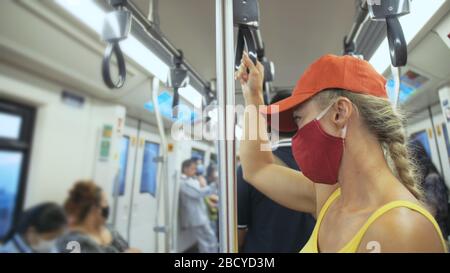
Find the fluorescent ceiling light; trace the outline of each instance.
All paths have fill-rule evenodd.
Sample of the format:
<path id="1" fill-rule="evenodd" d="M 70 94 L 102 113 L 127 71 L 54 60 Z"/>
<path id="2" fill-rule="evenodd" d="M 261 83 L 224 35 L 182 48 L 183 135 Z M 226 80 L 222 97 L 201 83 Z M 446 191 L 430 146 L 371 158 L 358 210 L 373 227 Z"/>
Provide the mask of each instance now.
<path id="1" fill-rule="evenodd" d="M 167 79 L 169 72 L 169 68 L 166 63 L 165 63 L 151 51 L 132 35 L 131 34 L 128 38 L 120 43 L 122 49 L 125 54 L 163 82 Z"/>
<path id="2" fill-rule="evenodd" d="M 127 39 L 121 42 L 121 47 L 124 53 L 149 72 L 156 77 L 162 82 L 166 82 L 170 70 L 169 66 L 138 40 L 132 33 Z M 102 31 L 106 12 L 91 0 L 56 0 L 56 3 L 93 30 L 100 36 Z M 202 105 L 203 97 L 199 92 L 190 85 L 186 86 L 188 87 L 179 90 L 181 96 L 182 96 L 193 105 L 199 109 Z"/>
<path id="3" fill-rule="evenodd" d="M 92 29 L 97 33 L 100 34 L 102 31 L 106 12 L 102 9 L 95 3 L 89 0 L 56 0 L 55 2 L 63 8 L 68 12 L 78 19 L 84 24 Z"/>
<path id="4" fill-rule="evenodd" d="M 167 64 L 165 63 L 150 50 L 141 43 L 132 33 L 127 39 L 121 42 L 121 47 L 124 53 L 129 57 L 163 82 L 165 82 L 168 76 L 169 68 Z M 55 2 L 87 26 L 96 32 L 100 36 L 102 31 L 106 12 L 97 5 L 96 3 L 91 0 L 56 0 Z"/>
<path id="5" fill-rule="evenodd" d="M 411 12 L 410 14 L 400 17 L 399 20 L 403 28 L 404 33 L 407 44 L 409 44 L 414 38 L 422 29 L 425 25 L 433 16 L 445 2 L 446 0 L 416 0 L 412 1 L 410 6 Z M 390 55 L 388 42 L 386 37 L 384 41 L 383 41 L 370 60 L 370 62 L 379 73 L 383 73 L 390 65 Z"/>
<path id="6" fill-rule="evenodd" d="M 203 98 L 201 94 L 195 89 L 190 85 L 189 85 L 185 88 L 179 89 L 179 94 L 182 96 L 195 107 L 197 108 L 201 108 L 202 106 Z"/>

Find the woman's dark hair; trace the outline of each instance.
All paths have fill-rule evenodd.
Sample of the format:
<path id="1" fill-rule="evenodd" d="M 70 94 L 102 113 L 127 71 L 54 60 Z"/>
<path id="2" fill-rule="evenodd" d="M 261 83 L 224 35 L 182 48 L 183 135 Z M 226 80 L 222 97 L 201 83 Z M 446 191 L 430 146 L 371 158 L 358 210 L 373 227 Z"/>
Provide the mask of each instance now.
<path id="1" fill-rule="evenodd" d="M 209 164 L 209 165 L 207 169 L 207 177 L 211 177 L 217 169 L 217 168 L 216 164 L 213 163 Z"/>
<path id="2" fill-rule="evenodd" d="M 425 147 L 423 145 L 420 141 L 416 140 L 412 140 L 409 145 L 410 146 L 411 154 L 412 157 L 416 162 L 418 169 L 418 174 L 420 178 L 420 181 L 423 181 L 429 174 L 434 173 L 440 176 L 439 172 L 426 151 Z"/>
<path id="3" fill-rule="evenodd" d="M 184 170 L 192 165 L 197 163 L 198 162 L 194 159 L 190 159 L 186 160 L 182 162 L 181 171 L 184 172 Z"/>
<path id="4" fill-rule="evenodd" d="M 70 191 L 67 200 L 65 201 L 64 208 L 67 214 L 74 217 L 77 223 L 80 223 L 84 221 L 89 212 L 93 207 L 97 207 L 101 206 L 102 192 L 101 188 L 97 186 L 94 182 L 90 181 L 78 181 Z"/>
<path id="5" fill-rule="evenodd" d="M 58 205 L 54 203 L 49 202 L 38 205 L 27 210 L 21 215 L 19 222 L 15 231 L 20 234 L 25 234 L 30 227 L 33 227 L 37 233 L 44 233 L 57 231 L 63 228 L 67 223 L 66 217 L 63 209 Z"/>

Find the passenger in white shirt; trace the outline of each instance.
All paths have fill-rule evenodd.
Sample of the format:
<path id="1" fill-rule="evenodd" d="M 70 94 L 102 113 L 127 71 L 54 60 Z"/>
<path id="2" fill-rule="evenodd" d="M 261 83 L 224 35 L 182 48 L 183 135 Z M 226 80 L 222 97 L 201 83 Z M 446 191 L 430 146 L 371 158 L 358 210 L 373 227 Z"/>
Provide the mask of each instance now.
<path id="1" fill-rule="evenodd" d="M 182 165 L 182 171 L 180 187 L 180 199 L 181 221 L 181 225 L 183 229 L 191 229 L 197 241 L 200 253 L 214 253 L 218 251 L 218 246 L 215 234 L 211 227 L 205 202 L 205 197 L 213 196 L 213 194 L 217 189 L 216 184 L 204 185 L 207 183 L 202 183 L 196 175 L 197 165 L 194 160 L 185 160 Z"/>

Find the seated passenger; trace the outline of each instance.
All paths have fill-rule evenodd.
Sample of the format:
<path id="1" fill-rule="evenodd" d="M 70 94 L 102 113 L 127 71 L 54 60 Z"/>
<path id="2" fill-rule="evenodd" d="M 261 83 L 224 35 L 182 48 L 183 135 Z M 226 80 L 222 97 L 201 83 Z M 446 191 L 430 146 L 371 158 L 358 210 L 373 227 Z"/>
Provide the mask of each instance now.
<path id="1" fill-rule="evenodd" d="M 413 159 L 417 160 L 419 171 L 419 180 L 424 191 L 424 200 L 431 213 L 432 213 L 439 225 L 445 239 L 447 240 L 448 234 L 448 190 L 443 178 L 439 173 L 436 167 L 427 153 L 424 147 L 420 141 L 413 141 L 411 144 L 413 153 L 412 154 Z"/>
<path id="2" fill-rule="evenodd" d="M 52 203 L 43 203 L 45 204 L 38 205 L 27 210 L 20 216 L 19 222 L 12 236 L 0 250 L 1 253 L 48 253 L 52 252 L 55 246 L 55 242 L 58 237 L 62 235 L 65 229 L 67 221 L 63 210 L 59 205 Z"/>
<path id="3" fill-rule="evenodd" d="M 201 183 L 196 175 L 197 166 L 194 160 L 190 159 L 183 162 L 182 165 L 182 171 L 180 187 L 180 204 L 181 226 L 184 229 L 190 229 L 194 235 L 198 244 L 199 250 L 202 253 L 214 253 L 218 251 L 217 241 L 213 230 L 210 224 L 206 204 L 204 198 L 212 195 L 217 190 L 215 184 L 207 185 L 201 185 Z"/>
<path id="4" fill-rule="evenodd" d="M 295 253 L 302 249 L 308 240 L 314 227 L 315 219 L 309 214 L 292 210 L 284 207 L 273 201 L 243 179 L 242 168 L 240 165 L 237 171 L 238 219 L 238 226 L 239 244 L 240 252 L 247 253 Z M 279 139 L 276 143 L 272 143 L 274 158 L 277 158 L 279 164 L 298 171 L 298 168 L 293 157 L 291 149 L 291 138 L 296 134 L 291 132 L 285 133 L 277 132 L 272 128 L 271 130 L 274 135 L 278 133 Z M 280 91 L 272 98 L 271 103 L 277 102 L 290 96 L 290 91 Z"/>
<path id="5" fill-rule="evenodd" d="M 106 225 L 109 214 L 109 208 L 106 196 L 99 186 L 90 181 L 81 181 L 76 183 L 69 193 L 69 195 L 64 205 L 65 210 L 67 214 L 69 226 L 69 232 L 57 241 L 57 248 L 58 252 L 69 253 L 111 253 L 136 252 L 136 250 L 130 249 L 128 242 L 115 231 Z"/>
<path id="6" fill-rule="evenodd" d="M 381 75 L 366 61 L 350 56 L 326 55 L 307 68 L 295 87 L 292 96 L 269 107 L 263 107 L 262 112 L 267 113 L 269 118 L 279 118 L 279 130 L 285 132 L 298 130 L 292 141 L 292 152 L 301 172 L 276 164 L 272 152 L 264 149 L 266 142 L 266 122 L 258 122 L 264 115 L 250 115 L 252 111 L 245 111 L 243 139 L 239 148 L 244 178 L 257 189 L 273 200 L 288 208 L 313 214 L 318 220 L 309 240 L 301 252 L 324 252 L 447 252 L 447 247 L 438 224 L 433 217 L 422 205 L 423 193 L 414 174 L 415 166 L 409 159 L 403 120 L 389 100 L 386 89 L 386 79 Z M 264 69 L 260 62 L 255 65 L 245 53 L 236 77 L 241 83 L 246 106 L 257 109 L 264 104 L 262 93 Z M 251 125 L 258 125 L 257 134 L 250 134 Z"/>

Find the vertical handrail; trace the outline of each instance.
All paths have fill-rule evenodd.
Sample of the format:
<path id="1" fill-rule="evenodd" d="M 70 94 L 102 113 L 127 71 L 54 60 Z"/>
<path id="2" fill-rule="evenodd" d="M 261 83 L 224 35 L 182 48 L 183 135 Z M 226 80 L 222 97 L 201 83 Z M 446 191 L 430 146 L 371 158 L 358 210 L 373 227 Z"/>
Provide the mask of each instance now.
<path id="1" fill-rule="evenodd" d="M 180 172 L 176 171 L 173 176 L 174 181 L 173 194 L 172 212 L 171 227 L 172 234 L 171 235 L 171 247 L 170 249 L 171 253 L 176 253 L 178 250 L 178 223 L 179 201 L 179 196 L 180 180 L 179 173 Z"/>
<path id="2" fill-rule="evenodd" d="M 400 71 L 400 67 L 396 67 L 392 65 L 391 66 L 391 72 L 393 77 L 394 83 L 394 95 L 392 103 L 394 107 L 398 107 L 400 103 L 400 90 L 401 84 Z"/>
<path id="3" fill-rule="evenodd" d="M 156 119 L 161 143 L 161 147 L 162 155 L 160 163 L 160 168 L 158 177 L 159 185 L 159 194 L 157 194 L 157 206 L 155 220 L 156 227 L 155 234 L 155 251 L 158 251 L 159 245 L 159 240 L 158 235 L 160 227 L 158 225 L 159 221 L 159 217 L 161 198 L 161 189 L 163 186 L 164 199 L 165 203 L 164 214 L 164 224 L 162 232 L 164 232 L 165 236 L 165 252 L 167 252 L 169 248 L 170 242 L 170 226 L 168 214 L 169 209 L 167 196 L 168 190 L 167 191 L 168 184 L 165 178 L 167 170 L 166 168 L 168 155 L 167 150 L 168 145 L 167 140 L 165 135 L 164 126 L 161 113 L 160 112 L 158 101 L 160 83 L 159 78 L 153 77 L 152 82 L 152 99 L 155 110 Z"/>
<path id="4" fill-rule="evenodd" d="M 233 7 L 233 0 L 216 0 L 216 42 L 217 88 L 217 92 L 219 115 L 219 124 L 218 128 L 219 136 L 219 169 L 220 189 L 219 212 L 219 222 L 220 252 L 225 253 L 233 253 L 237 252 L 237 234 L 235 174 L 235 146 L 234 135 L 235 120 L 234 111 L 227 111 L 227 106 L 234 106 L 234 96 L 235 92 L 234 83 L 234 40 Z"/>

